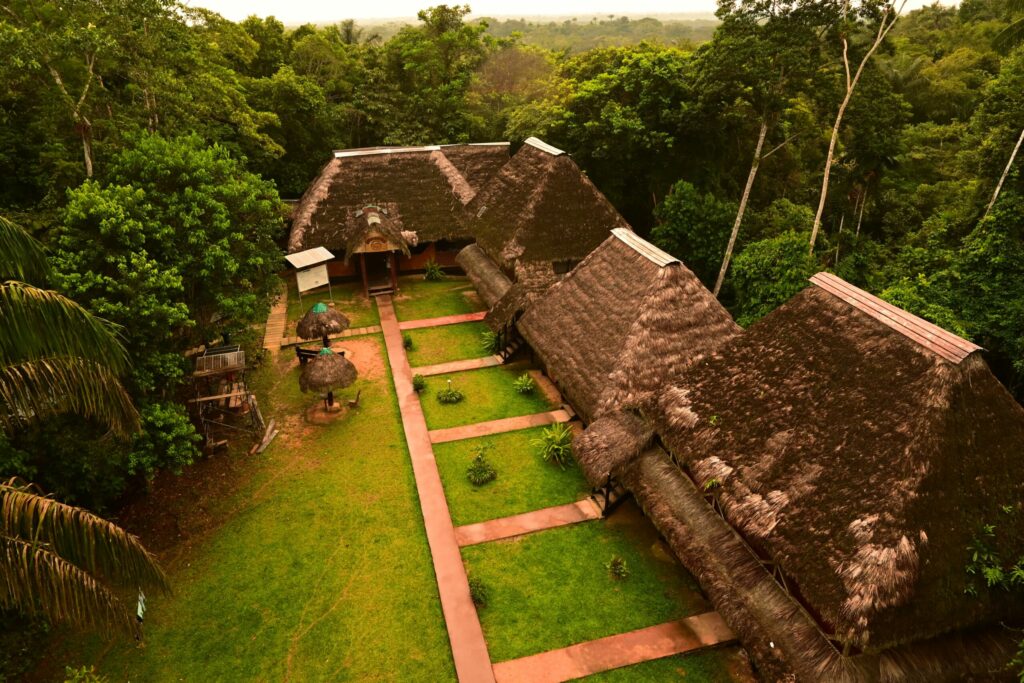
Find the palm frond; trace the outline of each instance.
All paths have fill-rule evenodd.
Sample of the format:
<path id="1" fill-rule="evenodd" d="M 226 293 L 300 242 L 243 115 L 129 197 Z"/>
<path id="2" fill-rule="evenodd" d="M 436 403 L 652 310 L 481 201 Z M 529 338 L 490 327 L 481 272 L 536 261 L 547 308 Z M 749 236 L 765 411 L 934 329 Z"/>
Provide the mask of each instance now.
<path id="1" fill-rule="evenodd" d="M 21 227 L 0 215 L 0 280 L 14 279 L 43 285 L 48 280 L 50 271 L 42 246 Z"/>
<path id="2" fill-rule="evenodd" d="M 126 437 L 139 430 L 139 417 L 130 397 L 118 378 L 111 370 L 91 360 L 73 357 L 39 358 L 25 363 L 0 366 L 0 424 L 7 432 L 26 423 L 56 414 L 75 413 L 107 425 L 115 435 Z"/>
<path id="3" fill-rule="evenodd" d="M 1018 45 L 1024 43 L 1024 19 L 1019 19 L 1002 30 L 994 39 L 994 47 L 1001 52 L 1005 53 L 1008 52 Z M 1020 0 L 1021 9 L 1024 9 L 1024 0 Z"/>
<path id="4" fill-rule="evenodd" d="M 0 285 L 0 366 L 50 357 L 73 356 L 91 360 L 119 373 L 127 367 L 127 353 L 115 335 L 111 324 L 95 316 L 73 301 L 56 292 L 42 289 L 21 282 L 9 281 Z"/>
<path id="5" fill-rule="evenodd" d="M 43 546 L 18 539 L 0 536 L 0 608 L 19 611 L 25 614 L 41 614 L 55 622 L 64 622 L 83 627 L 98 628 L 110 633 L 120 629 L 134 636 L 138 634 L 138 627 L 129 609 L 111 590 L 77 567 Z"/>
<path id="6" fill-rule="evenodd" d="M 14 478 L 0 484 L 0 537 L 13 538 L 44 547 L 81 570 L 112 584 L 163 592 L 169 591 L 169 584 L 166 576 L 154 557 L 146 550 L 137 537 L 118 526 L 84 509 L 62 503 L 34 492 L 27 486 Z"/>

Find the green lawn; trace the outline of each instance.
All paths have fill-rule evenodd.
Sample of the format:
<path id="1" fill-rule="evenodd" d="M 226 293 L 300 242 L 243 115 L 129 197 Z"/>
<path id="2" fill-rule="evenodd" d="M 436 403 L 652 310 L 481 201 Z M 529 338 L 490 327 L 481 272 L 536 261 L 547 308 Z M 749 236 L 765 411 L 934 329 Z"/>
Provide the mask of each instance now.
<path id="1" fill-rule="evenodd" d="M 741 658 L 739 648 L 729 647 L 668 657 L 585 677 L 575 680 L 587 683 L 636 683 L 640 681 L 648 681 L 662 683 L 678 682 L 701 683 L 733 683 L 738 679 L 733 677 L 731 670 L 749 671 L 749 667 Z"/>
<path id="2" fill-rule="evenodd" d="M 110 648 L 96 639 L 70 644 L 61 651 L 70 664 L 94 663 L 113 681 L 277 681 L 454 680 L 454 671 L 411 469 L 390 377 L 381 369 L 376 379 L 361 378 L 342 398 L 362 388 L 361 408 L 326 426 L 307 425 L 300 416 L 318 397 L 299 393 L 294 359 L 285 355 L 261 372 L 257 383 L 266 419 L 276 417 L 284 430 L 254 466 L 253 477 L 218 509 L 227 520 L 171 569 L 174 596 L 149 598 L 145 649 L 119 643 Z M 369 336 L 366 349 L 383 355 L 383 341 Z"/>
<path id="3" fill-rule="evenodd" d="M 526 395 L 517 393 L 513 387 L 513 381 L 526 370 L 522 367 L 497 366 L 444 375 L 426 377 L 426 388 L 420 396 L 425 418 L 429 429 L 439 429 L 547 411 L 556 407 L 545 398 L 539 388 Z M 436 397 L 437 390 L 445 387 L 448 379 L 452 379 L 453 385 L 466 396 L 461 403 L 449 405 L 441 404 Z"/>
<path id="4" fill-rule="evenodd" d="M 444 281 L 425 281 L 421 275 L 399 277 L 399 290 L 394 297 L 394 307 L 399 321 L 419 320 L 480 311 L 486 308 L 479 299 L 471 282 L 465 277 L 448 276 Z"/>
<path id="5" fill-rule="evenodd" d="M 331 300 L 331 292 L 337 309 L 349 318 L 352 328 L 379 325 L 379 315 L 375 304 L 363 294 L 362 284 L 358 282 L 338 282 L 332 283 L 329 291 L 327 287 L 303 292 L 300 304 L 293 273 L 285 277 L 288 287 L 288 322 L 283 336 L 295 336 L 296 332 L 295 328 L 298 321 L 314 304 L 320 301 L 327 302 Z"/>
<path id="6" fill-rule="evenodd" d="M 479 611 L 492 660 L 498 662 L 661 623 L 710 610 L 696 583 L 671 556 L 665 553 L 654 529 L 634 506 L 623 506 L 611 518 L 548 530 L 513 539 L 464 548 L 462 552 L 469 574 L 482 582 L 488 591 L 488 604 Z M 615 581 L 604 566 L 615 554 L 624 558 L 631 572 L 627 579 Z"/>
<path id="7" fill-rule="evenodd" d="M 544 461 L 531 441 L 539 437 L 545 428 L 537 428 L 435 445 L 434 451 L 454 524 L 459 525 L 469 524 L 572 502 L 585 496 L 589 491 L 589 487 L 576 466 L 563 470 L 553 464 Z M 498 473 L 497 479 L 481 487 L 474 486 L 466 479 L 466 470 L 474 456 L 474 448 L 485 444 L 491 445 L 486 455 Z"/>
<path id="8" fill-rule="evenodd" d="M 488 328 L 483 323 L 473 322 L 409 330 L 403 333 L 412 338 L 415 346 L 406 352 L 411 366 L 415 367 L 435 364 L 458 360 L 478 358 L 490 355 L 483 347 L 481 336 Z"/>

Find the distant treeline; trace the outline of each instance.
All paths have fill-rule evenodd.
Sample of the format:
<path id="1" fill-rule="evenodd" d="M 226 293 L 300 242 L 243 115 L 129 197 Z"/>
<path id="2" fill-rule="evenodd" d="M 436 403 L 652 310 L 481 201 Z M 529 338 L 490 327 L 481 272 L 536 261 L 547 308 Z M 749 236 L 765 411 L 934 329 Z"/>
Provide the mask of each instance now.
<path id="1" fill-rule="evenodd" d="M 518 33 L 522 43 L 556 51 L 573 53 L 582 52 L 596 48 L 634 45 L 646 40 L 670 45 L 696 45 L 710 40 L 719 21 L 711 19 L 673 20 L 663 21 L 653 18 L 632 19 L 622 16 L 580 21 L 574 18 L 561 21 L 537 22 L 520 19 L 501 20 L 486 18 L 489 34 L 499 38 L 508 38 Z"/>

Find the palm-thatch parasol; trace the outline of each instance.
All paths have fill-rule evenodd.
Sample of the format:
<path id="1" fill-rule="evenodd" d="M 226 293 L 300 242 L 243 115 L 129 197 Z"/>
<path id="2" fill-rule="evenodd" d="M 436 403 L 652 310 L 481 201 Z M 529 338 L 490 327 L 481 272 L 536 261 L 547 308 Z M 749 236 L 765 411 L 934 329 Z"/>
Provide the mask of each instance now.
<path id="1" fill-rule="evenodd" d="M 301 391 L 327 391 L 326 404 L 329 407 L 333 405 L 333 390 L 347 388 L 357 379 L 357 371 L 354 365 L 344 356 L 344 351 L 336 355 L 330 348 L 324 347 L 316 357 L 311 360 L 303 370 L 299 381 Z"/>
<path id="2" fill-rule="evenodd" d="M 329 347 L 329 336 L 333 334 L 339 334 L 350 327 L 350 321 L 345 315 L 333 308 L 329 307 L 322 302 L 318 302 L 298 321 L 297 328 L 298 336 L 304 339 L 322 338 L 324 347 Z"/>

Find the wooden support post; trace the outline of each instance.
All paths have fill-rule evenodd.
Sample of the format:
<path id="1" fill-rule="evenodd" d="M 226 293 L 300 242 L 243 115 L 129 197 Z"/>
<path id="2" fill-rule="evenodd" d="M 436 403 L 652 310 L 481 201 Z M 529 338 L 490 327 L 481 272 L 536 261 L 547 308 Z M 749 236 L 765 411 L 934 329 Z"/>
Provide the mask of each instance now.
<path id="1" fill-rule="evenodd" d="M 393 290 L 397 292 L 398 286 L 397 280 L 399 252 L 396 251 L 391 254 L 391 282 Z"/>
<path id="2" fill-rule="evenodd" d="M 362 279 L 364 287 L 364 295 L 369 299 L 369 293 L 368 278 L 366 266 L 365 252 L 360 252 L 360 267 L 362 274 Z"/>

